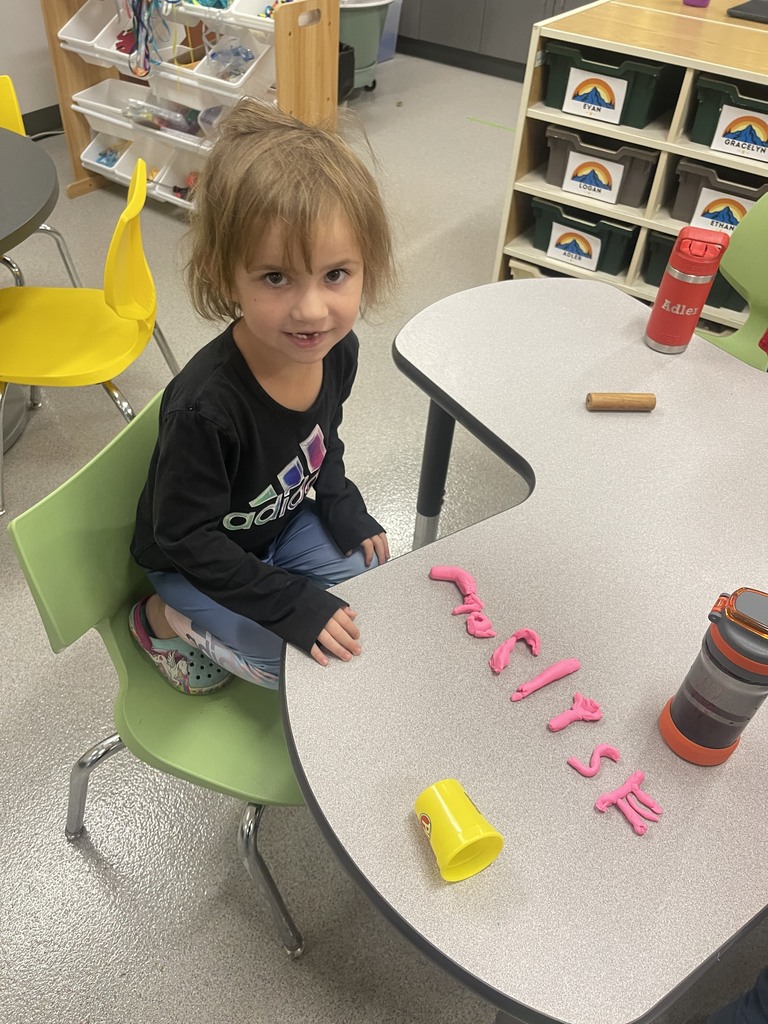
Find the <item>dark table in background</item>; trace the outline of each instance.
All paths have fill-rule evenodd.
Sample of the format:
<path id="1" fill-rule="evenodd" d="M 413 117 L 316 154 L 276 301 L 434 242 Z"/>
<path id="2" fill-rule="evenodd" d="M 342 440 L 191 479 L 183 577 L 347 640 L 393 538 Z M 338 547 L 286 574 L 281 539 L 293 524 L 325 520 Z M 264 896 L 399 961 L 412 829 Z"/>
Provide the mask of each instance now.
<path id="1" fill-rule="evenodd" d="M 0 128 L 0 255 L 6 255 L 34 232 L 46 219 L 56 205 L 59 190 L 55 165 L 45 150 L 26 137 Z M 6 400 L 4 414 L 4 450 L 9 449 L 23 431 L 27 417 L 27 397 L 25 388 L 10 386 Z M 0 322 L 0 345 L 2 345 L 2 326 Z"/>

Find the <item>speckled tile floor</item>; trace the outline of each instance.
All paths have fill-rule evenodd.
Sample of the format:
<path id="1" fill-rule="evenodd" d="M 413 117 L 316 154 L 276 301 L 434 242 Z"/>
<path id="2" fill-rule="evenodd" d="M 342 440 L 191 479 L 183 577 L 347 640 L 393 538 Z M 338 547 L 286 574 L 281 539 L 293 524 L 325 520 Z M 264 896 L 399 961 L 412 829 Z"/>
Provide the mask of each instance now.
<path id="1" fill-rule="evenodd" d="M 264 818 L 262 846 L 308 945 L 304 959 L 290 963 L 277 942 L 268 912 L 238 859 L 234 838 L 241 808 L 235 802 L 160 775 L 123 753 L 99 769 L 92 781 L 83 840 L 70 845 L 63 834 L 69 768 L 88 745 L 112 731 L 113 672 L 97 638 L 89 636 L 61 655 L 52 655 L 4 531 L 0 529 L 0 630 L 6 654 L 0 685 L 0 808 L 0 1024 L 93 1024 L 104 1020 L 142 1024 L 278 1024 L 303 1021 L 319 1024 L 410 1022 L 464 1024 L 493 1021 L 493 1008 L 424 958 L 382 918 L 342 871 L 306 809 L 274 809 Z M 378 69 L 378 89 L 352 99 L 380 161 L 383 185 L 393 213 L 403 279 L 397 303 L 373 324 L 361 325 L 361 369 L 344 417 L 348 470 L 388 532 L 396 556 L 410 549 L 427 401 L 393 366 L 389 347 L 396 332 L 414 313 L 446 294 L 490 280 L 513 143 L 519 85 L 399 55 Z M 119 430 L 123 422 L 101 388 L 52 390 L 6 458 L 8 518 L 29 506 L 80 467 Z M 160 324 L 181 363 L 213 335 L 189 310 L 179 276 L 183 216 L 175 208 L 149 202 L 143 216 L 144 241 L 158 287 Z M 526 490 L 497 458 L 459 429 L 455 440 L 442 533 L 459 529 L 521 500 Z M 98 284 L 110 234 L 125 194 L 113 186 L 70 201 L 63 192 L 72 175 L 63 137 L 41 142 L 57 162 L 63 193 L 49 222 L 64 232 L 85 284 Z M 682 1024 L 711 1010 L 748 985 L 765 960 L 768 929 L 758 925 L 659 1019 L 664 1024 Z M 158 350 L 152 345 L 119 381 L 137 410 L 168 381 L 168 370 Z M 67 284 L 51 241 L 34 236 L 13 252 L 31 284 Z M 655 913 L 664 913 L 646 893 L 649 929 Z M 535 953 L 535 935 L 520 961 Z"/>

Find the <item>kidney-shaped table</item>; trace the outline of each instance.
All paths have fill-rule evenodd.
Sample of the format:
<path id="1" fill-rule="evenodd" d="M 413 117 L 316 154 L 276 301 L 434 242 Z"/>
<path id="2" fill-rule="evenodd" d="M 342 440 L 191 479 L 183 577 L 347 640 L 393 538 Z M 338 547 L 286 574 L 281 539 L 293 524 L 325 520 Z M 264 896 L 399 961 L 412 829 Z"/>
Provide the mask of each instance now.
<path id="1" fill-rule="evenodd" d="M 425 953 L 508 1015 L 528 1023 L 623 1024 L 652 1020 L 765 912 L 768 901 L 768 708 L 757 712 L 732 758 L 715 769 L 693 766 L 674 755 L 659 735 L 656 717 L 695 659 L 717 594 L 747 585 L 768 591 L 768 541 L 766 537 L 768 379 L 697 337 L 683 356 L 660 355 L 642 344 L 648 308 L 611 286 L 571 279 L 497 283 L 450 296 L 417 315 L 397 337 L 396 349 L 430 396 L 522 467 L 534 490 L 523 504 L 406 555 L 337 588 L 358 614 L 365 648 L 361 657 L 323 669 L 295 648 L 286 653 L 283 692 L 286 733 L 302 790 L 330 845 L 378 908 Z M 456 885 L 443 882 L 411 806 L 420 789 L 443 777 L 456 777 L 506 840 L 500 856 L 486 871 Z M 615 806 L 601 814 L 596 799 L 622 785 L 635 770 L 646 773 L 642 788 L 664 811 L 640 836 Z M 458 566 L 473 575 L 496 639 L 470 637 L 456 586 L 428 578 L 434 565 Z M 589 413 L 584 396 L 595 391 L 656 393 L 657 407 L 646 413 Z M 581 660 L 579 671 L 513 704 L 510 694 L 546 667 L 566 657 Z M 600 703 L 603 719 L 549 732 L 548 720 L 569 707 L 576 691 Z M 495 646 L 522 627 L 538 631 L 542 648 L 537 658 L 519 641 L 501 675 L 487 664 Z M 596 777 L 584 778 L 566 764 L 573 755 L 586 763 L 600 742 L 618 748 L 620 761 L 604 760 Z"/>

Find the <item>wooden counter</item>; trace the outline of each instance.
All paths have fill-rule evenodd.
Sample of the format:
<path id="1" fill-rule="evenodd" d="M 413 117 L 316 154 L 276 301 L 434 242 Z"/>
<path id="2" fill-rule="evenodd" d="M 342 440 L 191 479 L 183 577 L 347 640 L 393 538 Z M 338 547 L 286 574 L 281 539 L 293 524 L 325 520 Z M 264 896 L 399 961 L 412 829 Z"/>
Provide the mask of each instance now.
<path id="1" fill-rule="evenodd" d="M 549 37 L 580 40 L 587 36 L 598 45 L 650 58 L 685 60 L 690 66 L 723 74 L 732 73 L 768 85 L 768 25 L 729 17 L 726 11 L 740 0 L 712 0 L 708 8 L 697 8 L 684 5 L 681 0 L 607 0 L 545 23 Z"/>

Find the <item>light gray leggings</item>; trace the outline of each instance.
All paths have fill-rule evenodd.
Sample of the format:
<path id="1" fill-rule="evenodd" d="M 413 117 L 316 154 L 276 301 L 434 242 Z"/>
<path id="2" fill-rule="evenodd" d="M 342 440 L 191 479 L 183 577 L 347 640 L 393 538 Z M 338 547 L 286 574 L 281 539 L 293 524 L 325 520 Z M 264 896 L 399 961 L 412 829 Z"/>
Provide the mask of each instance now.
<path id="1" fill-rule="evenodd" d="M 147 575 L 156 592 L 168 607 L 167 616 L 170 625 L 177 633 L 223 668 L 242 678 L 276 690 L 284 640 L 263 626 L 220 605 L 203 594 L 178 573 L 149 571 Z M 272 543 L 261 560 L 310 579 L 324 590 L 378 565 L 375 554 L 370 568 L 365 566 L 362 550 L 358 548 L 349 556 L 342 555 L 315 512 L 313 502 L 307 500 L 288 526 Z"/>

